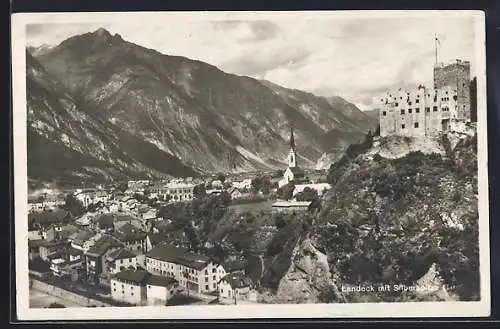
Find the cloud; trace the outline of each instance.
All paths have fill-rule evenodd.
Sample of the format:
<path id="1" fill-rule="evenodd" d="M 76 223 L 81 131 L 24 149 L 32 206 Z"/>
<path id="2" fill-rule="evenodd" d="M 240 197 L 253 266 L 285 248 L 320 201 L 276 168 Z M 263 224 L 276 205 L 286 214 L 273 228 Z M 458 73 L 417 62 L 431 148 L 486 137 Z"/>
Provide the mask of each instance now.
<path id="1" fill-rule="evenodd" d="M 167 54 L 183 56 L 207 62 L 227 72 L 268 80 L 286 87 L 300 89 L 324 96 L 339 95 L 366 109 L 376 105 L 374 101 L 385 91 L 403 86 L 411 86 L 431 83 L 434 60 L 434 36 L 437 32 L 440 37 L 439 60 L 451 60 L 458 58 L 471 61 L 474 69 L 474 19 L 463 16 L 459 17 L 445 14 L 439 16 L 399 17 L 385 18 L 352 18 L 340 16 L 329 18 L 285 18 L 249 20 L 232 19 L 230 14 L 226 20 L 192 20 L 156 18 L 139 21 L 121 20 L 87 24 L 56 24 L 30 25 L 27 29 L 28 43 L 34 45 L 46 43 L 56 44 L 73 35 L 93 31 L 102 26 L 112 33 L 118 33 L 126 40 Z"/>

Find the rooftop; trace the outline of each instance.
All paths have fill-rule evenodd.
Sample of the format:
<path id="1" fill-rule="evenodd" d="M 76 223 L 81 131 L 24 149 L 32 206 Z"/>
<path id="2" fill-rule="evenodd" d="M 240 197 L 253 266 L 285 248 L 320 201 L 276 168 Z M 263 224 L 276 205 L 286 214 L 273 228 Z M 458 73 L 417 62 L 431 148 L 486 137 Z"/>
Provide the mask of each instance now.
<path id="1" fill-rule="evenodd" d="M 151 250 L 146 254 L 147 257 L 163 261 L 182 265 L 199 270 L 203 269 L 210 260 L 209 257 L 204 256 L 195 254 L 190 252 L 185 248 L 181 248 L 165 244 L 159 244 Z"/>
<path id="2" fill-rule="evenodd" d="M 150 274 L 147 271 L 139 269 L 140 270 L 128 270 L 128 269 L 120 272 L 115 275 L 114 278 L 120 281 L 136 283 L 137 284 L 141 284 L 145 283 Z"/>
<path id="3" fill-rule="evenodd" d="M 230 284 L 233 289 L 238 288 L 242 288 L 251 286 L 251 279 L 241 272 L 237 272 L 237 273 L 228 274 L 221 279 L 221 281 L 224 281 Z"/>
<path id="4" fill-rule="evenodd" d="M 137 255 L 127 249 L 123 248 L 121 248 L 111 252 L 108 256 L 108 258 L 112 260 L 125 259 L 137 257 L 135 256 Z"/>
<path id="5" fill-rule="evenodd" d="M 289 201 L 279 200 L 272 204 L 273 207 L 307 207 L 313 202 L 309 201 Z"/>
<path id="6" fill-rule="evenodd" d="M 68 211 L 62 210 L 57 210 L 55 211 L 45 211 L 36 213 L 32 213 L 28 215 L 28 225 L 31 226 L 35 224 L 43 225 L 52 224 L 58 223 L 63 221 L 71 215 Z"/>
<path id="7" fill-rule="evenodd" d="M 149 285 L 169 287 L 178 283 L 174 278 L 161 276 L 154 275 L 150 275 L 146 282 Z"/>
<path id="8" fill-rule="evenodd" d="M 87 251 L 87 254 L 98 255 L 102 255 L 108 250 L 112 248 L 119 247 L 123 247 L 123 243 L 122 243 L 114 237 L 109 235 L 104 235 L 99 239 L 98 239 L 94 245 Z"/>

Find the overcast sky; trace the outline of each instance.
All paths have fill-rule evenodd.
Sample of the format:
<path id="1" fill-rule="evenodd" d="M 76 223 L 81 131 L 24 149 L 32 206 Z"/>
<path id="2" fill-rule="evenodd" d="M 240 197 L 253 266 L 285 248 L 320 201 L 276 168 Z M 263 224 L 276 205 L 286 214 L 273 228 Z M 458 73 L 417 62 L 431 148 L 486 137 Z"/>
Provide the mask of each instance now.
<path id="1" fill-rule="evenodd" d="M 471 61 L 474 70 L 474 19 L 447 15 L 416 18 L 409 18 L 401 14 L 394 18 L 361 18 L 351 19 L 335 17 L 318 19 L 302 19 L 295 17 L 288 19 L 197 21 L 163 18 L 137 20 L 117 19 L 107 23 L 58 24 L 40 24 L 27 26 L 27 45 L 38 46 L 42 44 L 56 45 L 72 35 L 94 31 L 102 26 L 113 34 L 118 33 L 126 40 L 171 55 L 178 55 L 200 60 L 214 65 L 227 72 L 268 80 L 286 87 L 304 90 L 323 96 L 342 96 L 364 110 L 372 109 L 378 97 L 388 89 L 417 85 L 422 83 L 431 85 L 434 56 L 434 36 L 437 32 L 440 39 L 439 60 L 450 61 L 457 58 Z"/>

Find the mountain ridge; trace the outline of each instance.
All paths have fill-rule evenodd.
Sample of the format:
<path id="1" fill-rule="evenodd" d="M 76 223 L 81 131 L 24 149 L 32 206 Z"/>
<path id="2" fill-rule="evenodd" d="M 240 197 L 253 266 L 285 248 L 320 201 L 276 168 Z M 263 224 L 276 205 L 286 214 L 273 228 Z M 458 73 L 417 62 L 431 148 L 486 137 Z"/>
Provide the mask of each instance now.
<path id="1" fill-rule="evenodd" d="M 172 56 L 125 41 L 118 33 L 114 35 L 103 29 L 71 37 L 36 58 L 51 76 L 58 80 L 76 100 L 85 105 L 83 111 L 94 111 L 96 116 L 180 160 L 189 167 L 208 172 L 232 170 L 275 170 L 285 166 L 290 126 L 295 127 L 299 158 L 304 167 L 314 167 L 318 158 L 334 148 L 328 146 L 328 132 L 332 130 L 363 134 L 375 126 L 376 122 L 356 124 L 352 114 L 363 116 L 362 112 L 353 105 L 359 113 L 342 109 L 345 104 L 332 106 L 326 99 L 303 91 L 293 90 L 252 78 L 227 73 L 210 64 L 180 56 Z M 338 141 L 331 141 L 337 146 Z"/>

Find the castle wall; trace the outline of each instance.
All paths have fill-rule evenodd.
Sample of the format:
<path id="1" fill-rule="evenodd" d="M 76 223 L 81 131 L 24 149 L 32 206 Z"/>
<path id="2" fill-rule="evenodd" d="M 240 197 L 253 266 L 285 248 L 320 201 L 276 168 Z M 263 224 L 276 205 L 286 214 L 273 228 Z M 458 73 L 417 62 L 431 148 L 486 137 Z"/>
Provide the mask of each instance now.
<path id="1" fill-rule="evenodd" d="M 448 86 L 436 90 L 426 88 L 422 86 L 414 90 L 406 90 L 400 89 L 394 92 L 389 92 L 386 96 L 381 98 L 380 125 L 380 133 L 382 137 L 390 135 L 421 136 L 429 136 L 441 131 L 445 131 L 451 129 L 451 120 L 457 117 L 457 94 L 455 90 Z"/>
<path id="2" fill-rule="evenodd" d="M 434 67 L 434 88 L 438 89 L 449 86 L 457 90 L 457 107 L 458 105 L 457 118 L 460 120 L 470 120 L 471 103 L 470 86 L 471 77 L 470 74 L 470 62 L 458 60 L 456 62 L 448 65 L 439 64 Z"/>

